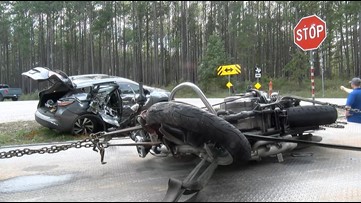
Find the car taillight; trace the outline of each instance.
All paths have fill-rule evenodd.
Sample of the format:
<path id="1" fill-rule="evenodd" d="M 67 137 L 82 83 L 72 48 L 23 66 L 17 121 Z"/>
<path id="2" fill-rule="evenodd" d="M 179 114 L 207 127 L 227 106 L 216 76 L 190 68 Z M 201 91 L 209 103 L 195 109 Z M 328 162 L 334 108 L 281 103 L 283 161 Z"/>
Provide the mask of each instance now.
<path id="1" fill-rule="evenodd" d="M 75 101 L 73 100 L 62 101 L 58 100 L 57 102 L 57 106 L 60 107 L 64 107 L 69 105 L 73 103 Z"/>

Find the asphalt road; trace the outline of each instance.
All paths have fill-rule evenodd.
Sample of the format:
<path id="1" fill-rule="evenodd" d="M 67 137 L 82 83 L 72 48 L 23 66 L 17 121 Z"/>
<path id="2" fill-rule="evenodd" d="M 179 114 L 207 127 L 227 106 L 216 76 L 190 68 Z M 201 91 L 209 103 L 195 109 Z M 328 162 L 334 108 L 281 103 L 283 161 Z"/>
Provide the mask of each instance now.
<path id="1" fill-rule="evenodd" d="M 0 102 L 0 123 L 11 122 L 17 121 L 21 121 L 34 120 L 35 118 L 35 112 L 37 107 L 38 101 L 7 101 L 7 100 L 3 102 Z"/>
<path id="2" fill-rule="evenodd" d="M 168 180 L 170 177 L 183 180 L 199 161 L 196 157 L 190 157 L 180 160 L 170 157 L 161 158 L 148 155 L 145 159 L 139 158 L 134 147 L 111 147 L 106 150 L 105 165 L 100 164 L 100 155 L 88 148 L 72 149 L 54 154 L 39 154 L 0 160 L 0 202 L 18 201 L 23 202 L 37 201 L 41 202 L 62 201 L 107 201 L 138 202 L 161 201 L 166 193 Z M 217 202 L 222 201 L 282 201 L 286 202 L 315 201 L 361 201 L 361 172 L 361 152 L 325 148 L 313 146 L 303 148 L 284 155 L 284 162 L 279 163 L 275 157 L 266 158 L 258 162 L 251 162 L 247 165 L 238 168 L 225 166 L 217 168 L 215 173 L 207 185 L 199 194 L 197 201 Z M 313 133 L 323 137 L 323 143 L 331 143 L 357 146 L 361 147 L 361 139 L 360 135 L 361 125 L 357 124 L 347 124 L 344 129 L 331 128 Z M 130 140 L 121 140 L 122 144 Z M 33 148 L 44 146 L 33 146 Z"/>

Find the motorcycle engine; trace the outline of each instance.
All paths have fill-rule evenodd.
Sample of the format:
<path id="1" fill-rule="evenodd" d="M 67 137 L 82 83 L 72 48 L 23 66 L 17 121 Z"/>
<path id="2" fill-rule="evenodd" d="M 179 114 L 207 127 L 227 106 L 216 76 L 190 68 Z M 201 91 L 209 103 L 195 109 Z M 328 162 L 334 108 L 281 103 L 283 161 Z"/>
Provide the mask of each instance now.
<path id="1" fill-rule="evenodd" d="M 255 108 L 260 102 L 260 98 L 258 97 L 254 97 L 252 93 L 246 93 L 245 95 L 239 96 L 233 96 L 227 97 L 224 99 L 224 103 L 220 105 L 220 109 L 217 113 L 217 114 L 222 116 L 223 115 L 228 116 L 240 114 L 245 115 L 241 118 L 243 119 L 237 119 L 231 120 L 228 122 L 230 122 L 236 127 L 241 130 L 247 131 L 252 130 L 260 129 L 261 128 L 263 124 L 262 123 L 263 120 L 256 116 L 252 113 Z"/>
<path id="2" fill-rule="evenodd" d="M 224 100 L 225 103 L 220 105 L 221 110 L 229 111 L 230 112 L 234 113 L 238 113 L 242 111 L 250 111 L 254 109 L 256 107 L 258 99 L 254 97 L 249 97 L 233 96 L 229 96 L 231 97 L 226 97 Z"/>

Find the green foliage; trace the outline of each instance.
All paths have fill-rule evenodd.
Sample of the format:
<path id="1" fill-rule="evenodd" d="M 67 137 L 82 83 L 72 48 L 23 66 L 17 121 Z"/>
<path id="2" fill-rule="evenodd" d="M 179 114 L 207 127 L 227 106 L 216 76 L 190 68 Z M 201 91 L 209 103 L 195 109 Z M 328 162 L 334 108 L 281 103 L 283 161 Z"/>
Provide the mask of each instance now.
<path id="1" fill-rule="evenodd" d="M 280 92 L 281 95 L 295 95 L 308 98 L 312 96 L 311 93 L 312 88 L 311 87 L 311 80 L 308 78 L 303 79 L 300 84 L 294 80 L 289 79 L 285 78 L 272 79 L 273 88 L 273 92 Z M 322 79 L 318 77 L 315 80 L 315 97 L 318 98 L 347 98 L 347 93 L 339 89 L 341 85 L 348 87 L 348 80 L 343 79 L 339 78 L 336 78 L 332 80 L 324 80 L 324 94 L 322 88 Z M 262 91 L 268 91 L 268 86 L 269 80 L 264 79 L 260 82 L 262 85 Z"/>
<path id="2" fill-rule="evenodd" d="M 299 51 L 296 52 L 296 53 L 292 55 L 292 58 L 290 62 L 286 64 L 285 69 L 284 67 L 285 74 L 288 78 L 294 81 L 297 81 L 299 86 L 303 83 L 302 82 L 306 77 L 309 72 L 309 64 L 307 56 L 303 52 Z"/>
<path id="3" fill-rule="evenodd" d="M 93 22 L 93 28 L 95 33 L 101 32 L 108 31 L 109 27 L 110 27 L 111 19 L 114 17 L 112 11 L 112 3 L 110 2 L 105 2 L 105 6 L 101 4 L 97 6 L 100 6 L 104 8 L 100 10 L 97 13 L 96 17 Z"/>
<path id="4" fill-rule="evenodd" d="M 212 90 L 212 87 L 225 87 L 226 82 L 228 77 L 221 77 L 217 76 L 217 68 L 222 65 L 226 65 L 229 61 L 227 58 L 224 47 L 224 43 L 218 35 L 211 35 L 208 42 L 207 49 L 199 67 L 199 71 L 198 75 L 199 77 L 198 81 L 202 89 L 207 92 L 207 91 Z"/>
<path id="5" fill-rule="evenodd" d="M 39 96 L 39 92 L 37 91 L 27 94 L 25 94 L 21 95 L 19 99 L 22 100 L 37 100 L 39 99 L 38 94 Z"/>

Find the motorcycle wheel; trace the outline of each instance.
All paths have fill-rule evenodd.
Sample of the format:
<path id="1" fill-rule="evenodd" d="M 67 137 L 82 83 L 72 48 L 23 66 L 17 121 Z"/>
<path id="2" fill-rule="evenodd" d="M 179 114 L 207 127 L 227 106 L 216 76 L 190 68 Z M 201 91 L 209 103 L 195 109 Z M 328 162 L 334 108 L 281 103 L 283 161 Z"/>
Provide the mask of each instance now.
<path id="1" fill-rule="evenodd" d="M 251 159 L 251 146 L 247 139 L 238 129 L 228 122 L 221 118 L 211 113 L 196 107 L 187 104 L 171 101 L 169 102 L 162 102 L 152 105 L 148 110 L 146 116 L 146 123 L 151 126 L 156 126 L 161 124 L 165 124 L 183 130 L 187 136 L 185 140 L 186 144 L 193 146 L 201 146 L 205 143 L 211 142 L 216 146 L 219 159 L 226 159 L 227 161 L 220 165 L 236 165 L 243 164 Z"/>
<path id="2" fill-rule="evenodd" d="M 300 106 L 296 107 L 292 107 L 287 109 L 288 121 L 290 126 L 293 127 L 301 127 L 314 126 L 330 124 L 331 124 L 337 121 L 338 115 L 336 108 L 331 106 Z"/>

